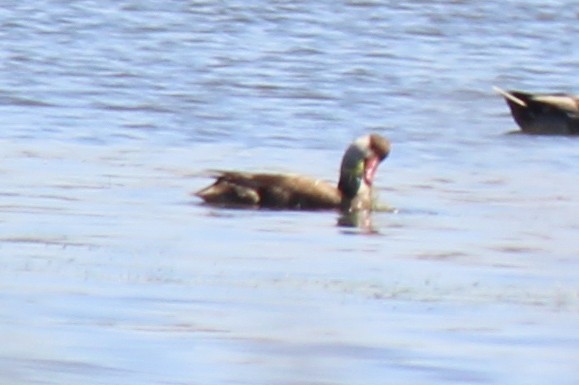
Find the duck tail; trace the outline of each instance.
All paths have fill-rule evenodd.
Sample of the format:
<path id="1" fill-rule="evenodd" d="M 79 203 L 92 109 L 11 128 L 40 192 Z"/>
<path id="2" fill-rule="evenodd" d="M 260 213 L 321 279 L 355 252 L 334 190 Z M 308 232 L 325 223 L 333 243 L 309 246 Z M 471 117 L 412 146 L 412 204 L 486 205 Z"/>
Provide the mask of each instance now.
<path id="1" fill-rule="evenodd" d="M 521 99 L 517 97 L 511 93 L 500 88 L 496 86 L 493 86 L 493 90 L 505 98 L 523 107 L 528 107 L 527 103 Z"/>

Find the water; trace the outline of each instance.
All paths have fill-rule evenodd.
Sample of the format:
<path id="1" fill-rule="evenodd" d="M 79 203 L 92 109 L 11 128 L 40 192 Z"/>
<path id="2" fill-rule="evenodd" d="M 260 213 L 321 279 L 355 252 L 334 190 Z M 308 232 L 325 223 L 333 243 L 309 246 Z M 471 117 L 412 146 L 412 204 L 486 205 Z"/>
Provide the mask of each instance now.
<path id="1" fill-rule="evenodd" d="M 577 141 L 573 138 L 509 135 L 516 128 L 503 101 L 492 93 L 491 86 L 574 92 L 578 54 L 579 13 L 564 1 L 463 2 L 291 1 L 159 1 L 6 2 L 0 13 L 0 113 L 2 117 L 0 179 L 0 301 L 0 384 L 450 384 L 463 383 L 512 384 L 577 383 L 579 288 L 576 281 L 579 262 Z M 382 202 L 398 209 L 396 213 L 380 212 L 372 217 L 376 233 L 337 227 L 337 214 L 212 209 L 188 194 L 210 183 L 203 170 L 214 168 L 301 172 L 335 181 L 340 155 L 354 137 L 372 130 L 391 138 L 394 150 L 378 171 L 376 183 Z"/>

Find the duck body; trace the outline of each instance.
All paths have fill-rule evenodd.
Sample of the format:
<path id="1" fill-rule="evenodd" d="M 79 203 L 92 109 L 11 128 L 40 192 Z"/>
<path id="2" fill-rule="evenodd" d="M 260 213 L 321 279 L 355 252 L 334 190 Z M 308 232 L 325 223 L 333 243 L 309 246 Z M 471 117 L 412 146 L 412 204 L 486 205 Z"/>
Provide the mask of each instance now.
<path id="1" fill-rule="evenodd" d="M 371 209 L 373 205 L 372 186 L 374 175 L 379 164 L 389 154 L 390 146 L 388 140 L 376 134 L 372 134 L 357 139 L 347 150 L 343 157 L 340 172 L 340 182 L 336 186 L 322 180 L 295 174 L 254 173 L 233 171 L 217 171 L 212 174 L 216 179 L 213 184 L 195 193 L 199 197 L 209 204 L 224 206 L 298 210 L 316 210 L 339 209 L 345 211 Z"/>
<path id="2" fill-rule="evenodd" d="M 260 208 L 274 208 L 299 209 L 329 209 L 339 207 L 342 197 L 334 186 L 321 180 L 299 175 L 286 174 L 253 173 L 230 171 L 215 171 L 216 182 L 195 194 L 200 197 L 207 203 L 212 204 L 232 206 L 244 206 Z"/>
<path id="3" fill-rule="evenodd" d="M 495 91 L 504 97 L 514 119 L 523 132 L 531 134 L 556 135 L 579 135 L 579 97 L 577 96 L 560 93 L 531 93 L 513 90 L 505 91 L 495 86 Z"/>

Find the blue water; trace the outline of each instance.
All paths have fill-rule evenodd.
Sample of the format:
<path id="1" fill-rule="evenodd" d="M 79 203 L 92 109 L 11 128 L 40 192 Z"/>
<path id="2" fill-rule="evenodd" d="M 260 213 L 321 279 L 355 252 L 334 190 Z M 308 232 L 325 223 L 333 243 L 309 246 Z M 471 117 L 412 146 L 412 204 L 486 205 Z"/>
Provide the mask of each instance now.
<path id="1" fill-rule="evenodd" d="M 579 60 L 579 14 L 568 1 L 465 2 L 295 1 L 46 1 L 5 3 L 0 12 L 0 182 L 0 384 L 349 384 L 576 384 L 579 380 L 576 357 L 579 352 L 579 244 L 577 240 L 579 200 L 577 139 L 515 135 L 516 127 L 503 100 L 492 92 L 492 85 L 534 91 L 579 92 L 574 82 Z M 397 210 L 373 214 L 374 232 L 337 227 L 337 213 L 228 210 L 204 207 L 190 193 L 208 184 L 205 169 L 232 169 L 303 173 L 335 181 L 341 153 L 354 137 L 375 131 L 392 139 L 393 153 L 379 168 L 375 184 L 383 203 Z"/>

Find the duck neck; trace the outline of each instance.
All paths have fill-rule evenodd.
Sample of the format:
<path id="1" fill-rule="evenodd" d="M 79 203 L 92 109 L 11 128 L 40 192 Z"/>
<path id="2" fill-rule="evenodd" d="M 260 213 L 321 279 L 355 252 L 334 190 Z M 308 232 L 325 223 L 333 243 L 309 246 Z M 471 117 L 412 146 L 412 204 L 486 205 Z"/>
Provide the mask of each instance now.
<path id="1" fill-rule="evenodd" d="M 372 188 L 362 181 L 361 182 L 356 194 L 352 197 L 346 195 L 342 193 L 341 211 L 346 212 L 352 212 L 364 210 L 368 210 L 372 209 L 373 205 Z"/>

